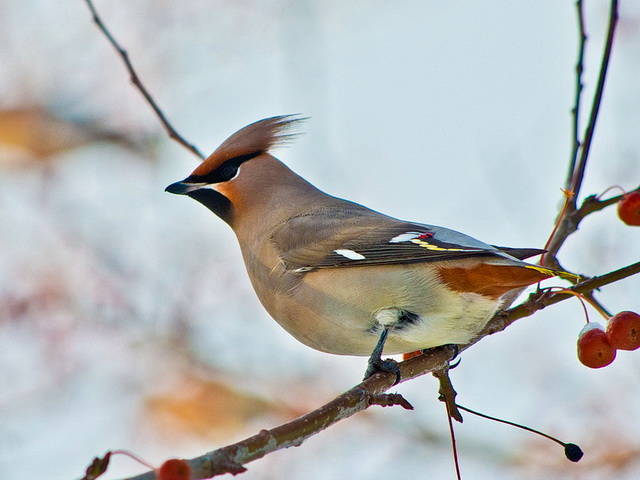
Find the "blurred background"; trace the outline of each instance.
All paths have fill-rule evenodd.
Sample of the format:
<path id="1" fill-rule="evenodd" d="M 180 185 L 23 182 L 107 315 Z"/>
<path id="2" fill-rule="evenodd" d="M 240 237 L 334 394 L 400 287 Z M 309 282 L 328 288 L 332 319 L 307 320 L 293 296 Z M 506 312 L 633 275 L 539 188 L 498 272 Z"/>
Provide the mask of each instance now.
<path id="1" fill-rule="evenodd" d="M 359 381 L 367 360 L 318 353 L 294 341 L 261 308 L 247 280 L 235 237 L 225 224 L 195 202 L 164 193 L 164 186 L 184 177 L 198 164 L 190 153 L 167 138 L 155 116 L 129 82 L 121 61 L 93 24 L 84 2 L 0 1 L 0 478 L 79 479 L 92 457 L 117 448 L 128 448 L 156 465 L 169 457 L 190 457 L 236 441 L 316 408 Z M 558 209 L 569 156 L 577 34 L 574 1 L 508 2 L 248 0 L 137 0 L 133 2 L 97 0 L 96 5 L 112 32 L 128 51 L 140 75 L 178 131 L 208 153 L 237 128 L 266 116 L 298 112 L 311 117 L 298 143 L 277 153 L 289 166 L 326 191 L 401 218 L 452 227 L 491 243 L 522 247 L 543 247 Z M 462 405 L 529 425 L 581 445 L 587 454 L 580 464 L 568 463 L 559 446 L 516 429 L 468 416 L 456 430 L 464 479 L 631 479 L 640 477 L 640 353 L 622 352 L 608 368 L 591 371 L 577 362 L 574 344 L 584 321 L 578 301 L 567 301 L 527 318 L 465 352 L 452 377 Z M 295 449 L 278 452 L 249 465 L 243 479 L 454 478 L 445 412 L 437 397 L 435 379 L 426 376 L 397 387 L 417 410 L 373 408 L 333 427 Z M 599 193 L 612 184 L 635 189 L 640 180 L 640 4 L 625 0 L 583 194 Z M 560 260 L 570 270 L 597 275 L 639 260 L 640 230 L 623 225 L 611 208 L 589 217 L 560 253 Z M 604 0 L 585 1 L 588 35 L 583 113 L 587 113 L 601 55 L 608 5 Z M 598 296 L 611 311 L 640 310 L 640 276 L 607 287 Z M 106 479 L 136 473 L 145 469 L 122 457 L 114 459 Z"/>

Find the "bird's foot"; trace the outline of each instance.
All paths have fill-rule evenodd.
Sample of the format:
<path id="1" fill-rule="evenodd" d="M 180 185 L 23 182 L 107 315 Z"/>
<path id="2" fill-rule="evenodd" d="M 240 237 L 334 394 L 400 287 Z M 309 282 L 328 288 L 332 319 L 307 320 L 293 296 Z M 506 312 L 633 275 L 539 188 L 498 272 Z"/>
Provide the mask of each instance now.
<path id="1" fill-rule="evenodd" d="M 399 384 L 401 377 L 400 369 L 397 361 L 390 359 L 383 359 L 379 357 L 375 358 L 369 358 L 368 364 L 363 380 L 367 379 L 376 373 L 381 372 L 391 373 L 395 375 L 395 380 L 393 385 Z"/>
<path id="2" fill-rule="evenodd" d="M 400 369 L 397 362 L 392 359 L 387 359 L 383 360 L 381 357 L 387 337 L 389 333 L 389 329 L 387 326 L 382 332 L 376 345 L 368 360 L 368 366 L 363 380 L 365 380 L 376 373 L 381 372 L 393 373 L 395 376 L 395 381 L 393 385 L 399 384 L 401 378 Z"/>

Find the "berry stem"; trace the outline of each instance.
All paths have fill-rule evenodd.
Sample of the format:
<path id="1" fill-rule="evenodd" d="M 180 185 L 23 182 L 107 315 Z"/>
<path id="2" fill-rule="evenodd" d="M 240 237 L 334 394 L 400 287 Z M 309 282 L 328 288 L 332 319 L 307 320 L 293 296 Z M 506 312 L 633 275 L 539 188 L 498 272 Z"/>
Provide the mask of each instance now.
<path id="1" fill-rule="evenodd" d="M 142 459 L 142 458 L 131 452 L 126 450 L 115 450 L 110 453 L 113 455 L 117 455 L 117 454 L 126 456 L 130 458 L 148 468 L 151 470 L 155 470 L 155 467 L 153 466 L 149 463 Z"/>
<path id="2" fill-rule="evenodd" d="M 596 200 L 601 201 L 602 197 L 608 192 L 614 189 L 617 189 L 621 191 L 623 195 L 627 193 L 625 189 L 619 185 L 616 184 L 608 187 L 602 192 L 595 197 Z"/>
<path id="3" fill-rule="evenodd" d="M 564 293 L 569 294 L 574 296 L 580 300 L 581 305 L 585 314 L 586 319 L 586 323 L 589 323 L 589 318 L 588 311 L 586 307 L 585 300 L 589 301 L 592 306 L 608 320 L 609 317 L 606 314 L 600 307 L 593 303 L 587 298 L 582 294 L 576 292 L 572 290 L 561 287 L 549 287 L 544 290 L 554 291 L 557 293 Z"/>
<path id="4" fill-rule="evenodd" d="M 602 307 L 599 303 L 595 301 L 591 298 L 587 296 L 583 296 L 583 299 L 587 301 L 596 311 L 601 314 L 606 321 L 608 321 L 611 317 L 611 315 L 605 310 Z"/>
<path id="5" fill-rule="evenodd" d="M 456 403 L 457 407 L 462 410 L 480 417 L 492 420 L 497 422 L 502 423 L 516 427 L 530 432 L 535 433 L 555 442 L 564 447 L 567 444 L 558 439 L 533 428 L 529 427 L 513 422 L 495 417 L 475 411 L 460 405 Z"/>
<path id="6" fill-rule="evenodd" d="M 458 457 L 457 446 L 451 412 L 449 410 L 449 406 L 445 403 L 449 428 L 452 447 L 452 450 L 457 480 L 462 480 Z M 454 405 L 458 405 L 454 403 Z"/>

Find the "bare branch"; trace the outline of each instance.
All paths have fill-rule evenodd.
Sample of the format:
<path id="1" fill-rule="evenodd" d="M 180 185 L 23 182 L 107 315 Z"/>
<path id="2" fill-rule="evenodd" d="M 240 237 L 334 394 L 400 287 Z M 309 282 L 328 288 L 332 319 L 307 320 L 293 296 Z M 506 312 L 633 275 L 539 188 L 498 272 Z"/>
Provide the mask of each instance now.
<path id="1" fill-rule="evenodd" d="M 579 209 L 575 209 L 564 213 L 548 242 L 546 246 L 548 252 L 542 256 L 542 264 L 556 269 L 560 265 L 556 257 L 559 250 L 569 236 L 577 230 L 581 221 L 587 216 L 617 203 L 621 199 L 623 195 L 615 196 L 605 200 L 600 200 L 596 195 L 592 195 L 585 198 Z M 640 186 L 633 191 L 640 191 Z"/>
<path id="2" fill-rule="evenodd" d="M 462 480 L 462 478 L 458 454 L 456 437 L 452 419 L 451 410 L 447 406 L 446 410 L 452 448 L 452 452 L 454 461 L 454 465 L 456 473 L 456 480 Z M 457 404 L 455 407 L 457 411 Z"/>
<path id="3" fill-rule="evenodd" d="M 577 208 L 577 200 L 582 184 L 601 103 L 609 64 L 618 17 L 618 0 L 611 0 L 607 35 L 596 87 L 592 104 L 589 120 L 581 147 L 579 159 L 577 159 L 580 142 L 577 136 L 582 87 L 582 79 L 584 52 L 584 48 L 586 40 L 583 9 L 581 0 L 577 0 L 576 4 L 578 17 L 580 39 L 578 57 L 576 68 L 576 92 L 575 103 L 573 111 L 573 133 L 574 139 L 569 171 L 568 173 L 562 210 L 558 216 L 555 226 L 547 241 L 545 248 L 548 252 L 541 257 L 541 264 L 554 267 L 558 265 L 557 254 L 569 235 L 577 230 L 577 225 L 587 214 L 605 207 L 608 203 L 589 211 L 587 207 L 581 212 L 585 215 L 575 215 Z"/>
<path id="4" fill-rule="evenodd" d="M 277 450 L 300 445 L 308 438 L 326 429 L 330 426 L 359 412 L 373 405 L 380 404 L 381 394 L 394 384 L 395 374 L 381 372 L 374 375 L 313 412 L 270 430 L 263 430 L 258 434 L 236 443 L 213 451 L 189 461 L 195 479 L 202 479 L 227 473 L 239 474 L 246 469 L 242 466 Z M 495 316 L 477 337 L 468 344 L 460 347 L 460 351 L 465 350 L 486 336 L 503 330 L 517 320 L 531 315 L 539 310 L 572 297 L 572 295 L 564 293 L 548 293 L 536 292 L 522 304 Z M 400 363 L 401 382 L 435 371 L 445 369 L 455 349 L 446 346 L 431 349 L 426 353 Z M 590 279 L 569 289 L 579 293 L 587 293 L 640 272 L 640 261 L 612 272 Z M 155 480 L 155 474 L 151 471 L 126 480 Z M 398 398 L 391 396 L 384 401 L 394 399 L 390 403 L 404 406 Z"/>
<path id="5" fill-rule="evenodd" d="M 159 119 L 170 138 L 174 140 L 187 149 L 201 160 L 205 158 L 197 147 L 185 140 L 175 129 L 170 123 L 163 112 L 159 107 L 138 76 L 131 62 L 127 51 L 120 46 L 101 19 L 92 1 L 93 0 L 85 0 L 86 3 L 92 15 L 93 21 L 105 36 L 109 42 L 120 56 L 130 76 L 130 81 L 140 92 L 151 107 Z"/>
<path id="6" fill-rule="evenodd" d="M 452 384 L 449 374 L 449 364 L 443 369 L 434 371 L 433 374 L 439 381 L 439 400 L 445 403 L 448 416 L 461 423 L 463 422 L 463 418 L 456 405 L 456 399 L 457 393 Z"/>
<path id="7" fill-rule="evenodd" d="M 579 131 L 579 122 L 581 102 L 581 96 L 583 88 L 582 77 L 584 69 L 584 54 L 587 37 L 585 31 L 584 13 L 582 0 L 577 0 L 576 5 L 578 24 L 579 41 L 578 52 L 578 56 L 575 69 L 576 73 L 575 96 L 575 102 L 572 111 L 573 120 L 572 123 L 572 149 L 567 177 L 565 184 L 565 189 L 570 190 L 571 184 L 580 146 Z"/>
<path id="8" fill-rule="evenodd" d="M 412 410 L 414 409 L 413 405 L 400 394 L 395 393 L 389 394 L 384 393 L 382 394 L 375 395 L 370 398 L 370 405 L 378 405 L 383 407 L 394 406 L 400 406 L 407 410 Z"/>
<path id="9" fill-rule="evenodd" d="M 573 177 L 570 185 L 570 189 L 574 195 L 572 206 L 575 208 L 585 172 L 588 157 L 595 130 L 596 123 L 598 116 L 604 89 L 613 43 L 614 36 L 618 18 L 618 0 L 611 0 L 607 35 L 597 83 L 588 124 L 585 133 L 579 160 L 573 173 Z"/>
<path id="10" fill-rule="evenodd" d="M 554 233 L 559 232 L 557 235 L 551 235 L 550 242 L 553 238 L 553 242 L 545 247 L 550 251 L 543 255 L 541 263 L 549 267 L 561 270 L 566 270 L 560 263 L 553 252 L 557 252 L 569 235 L 577 231 L 579 224 L 587 215 L 601 210 L 611 205 L 617 204 L 624 195 L 620 195 L 601 201 L 597 195 L 591 195 L 584 200 L 580 208 L 565 216 L 562 222 L 554 227 Z M 584 294 L 584 296 L 594 308 L 610 317 L 612 315 L 605 306 L 595 297 L 594 292 L 589 292 Z M 640 186 L 633 190 L 640 192 Z"/>
<path id="11" fill-rule="evenodd" d="M 584 294 L 584 298 L 598 311 L 608 317 L 612 317 L 612 313 L 596 298 L 593 291 L 588 293 Z"/>
<path id="12" fill-rule="evenodd" d="M 542 292 L 537 292 L 532 294 L 527 301 L 500 314 L 493 318 L 485 328 L 472 343 L 476 343 L 480 339 L 488 334 L 492 334 L 502 330 L 517 320 L 531 315 L 537 311 L 554 304 L 572 297 L 572 295 L 565 293 L 559 293 L 549 294 Z M 640 261 L 627 266 L 600 276 L 593 277 L 568 289 L 577 293 L 586 294 L 607 285 L 634 275 L 640 272 Z"/>
<path id="13" fill-rule="evenodd" d="M 295 420 L 270 430 L 263 430 L 259 433 L 240 442 L 208 453 L 189 462 L 192 468 L 192 478 L 197 479 L 208 478 L 226 473 L 239 473 L 238 468 L 247 463 L 260 458 L 269 453 L 280 449 L 301 445 L 307 438 L 352 415 L 367 408 L 372 405 L 384 402 L 379 395 L 393 385 L 395 378 L 394 374 L 378 373 L 316 410 Z M 406 380 L 426 372 L 431 368 L 443 368 L 451 356 L 451 350 L 447 348 L 438 348 L 421 357 L 419 362 L 409 360 L 401 364 L 402 378 Z M 156 477 L 152 471 L 129 480 L 150 480 Z M 394 396 L 386 398 L 406 407 Z M 426 370 L 422 363 L 426 363 Z"/>

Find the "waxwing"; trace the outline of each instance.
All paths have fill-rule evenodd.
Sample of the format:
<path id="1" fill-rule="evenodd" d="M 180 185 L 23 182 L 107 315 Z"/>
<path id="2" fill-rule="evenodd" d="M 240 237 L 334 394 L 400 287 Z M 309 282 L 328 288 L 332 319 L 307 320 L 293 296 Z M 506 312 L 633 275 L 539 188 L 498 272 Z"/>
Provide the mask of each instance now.
<path id="1" fill-rule="evenodd" d="M 186 195 L 201 203 L 230 225 L 237 237 L 251 282 L 263 306 L 280 325 L 301 342 L 315 349 L 333 354 L 370 356 L 367 376 L 379 370 L 398 372 L 396 363 L 380 359 L 382 354 L 408 353 L 448 344 L 466 344 L 478 334 L 494 314 L 506 308 L 525 287 L 553 276 L 567 277 L 571 274 L 526 263 L 522 259 L 539 254 L 543 250 L 496 247 L 448 228 L 396 219 L 350 201 L 336 198 L 321 191 L 292 171 L 269 153 L 272 148 L 293 139 L 292 129 L 303 119 L 288 115 L 267 118 L 246 126 L 232 135 L 186 178 L 167 187 L 167 192 Z"/>

